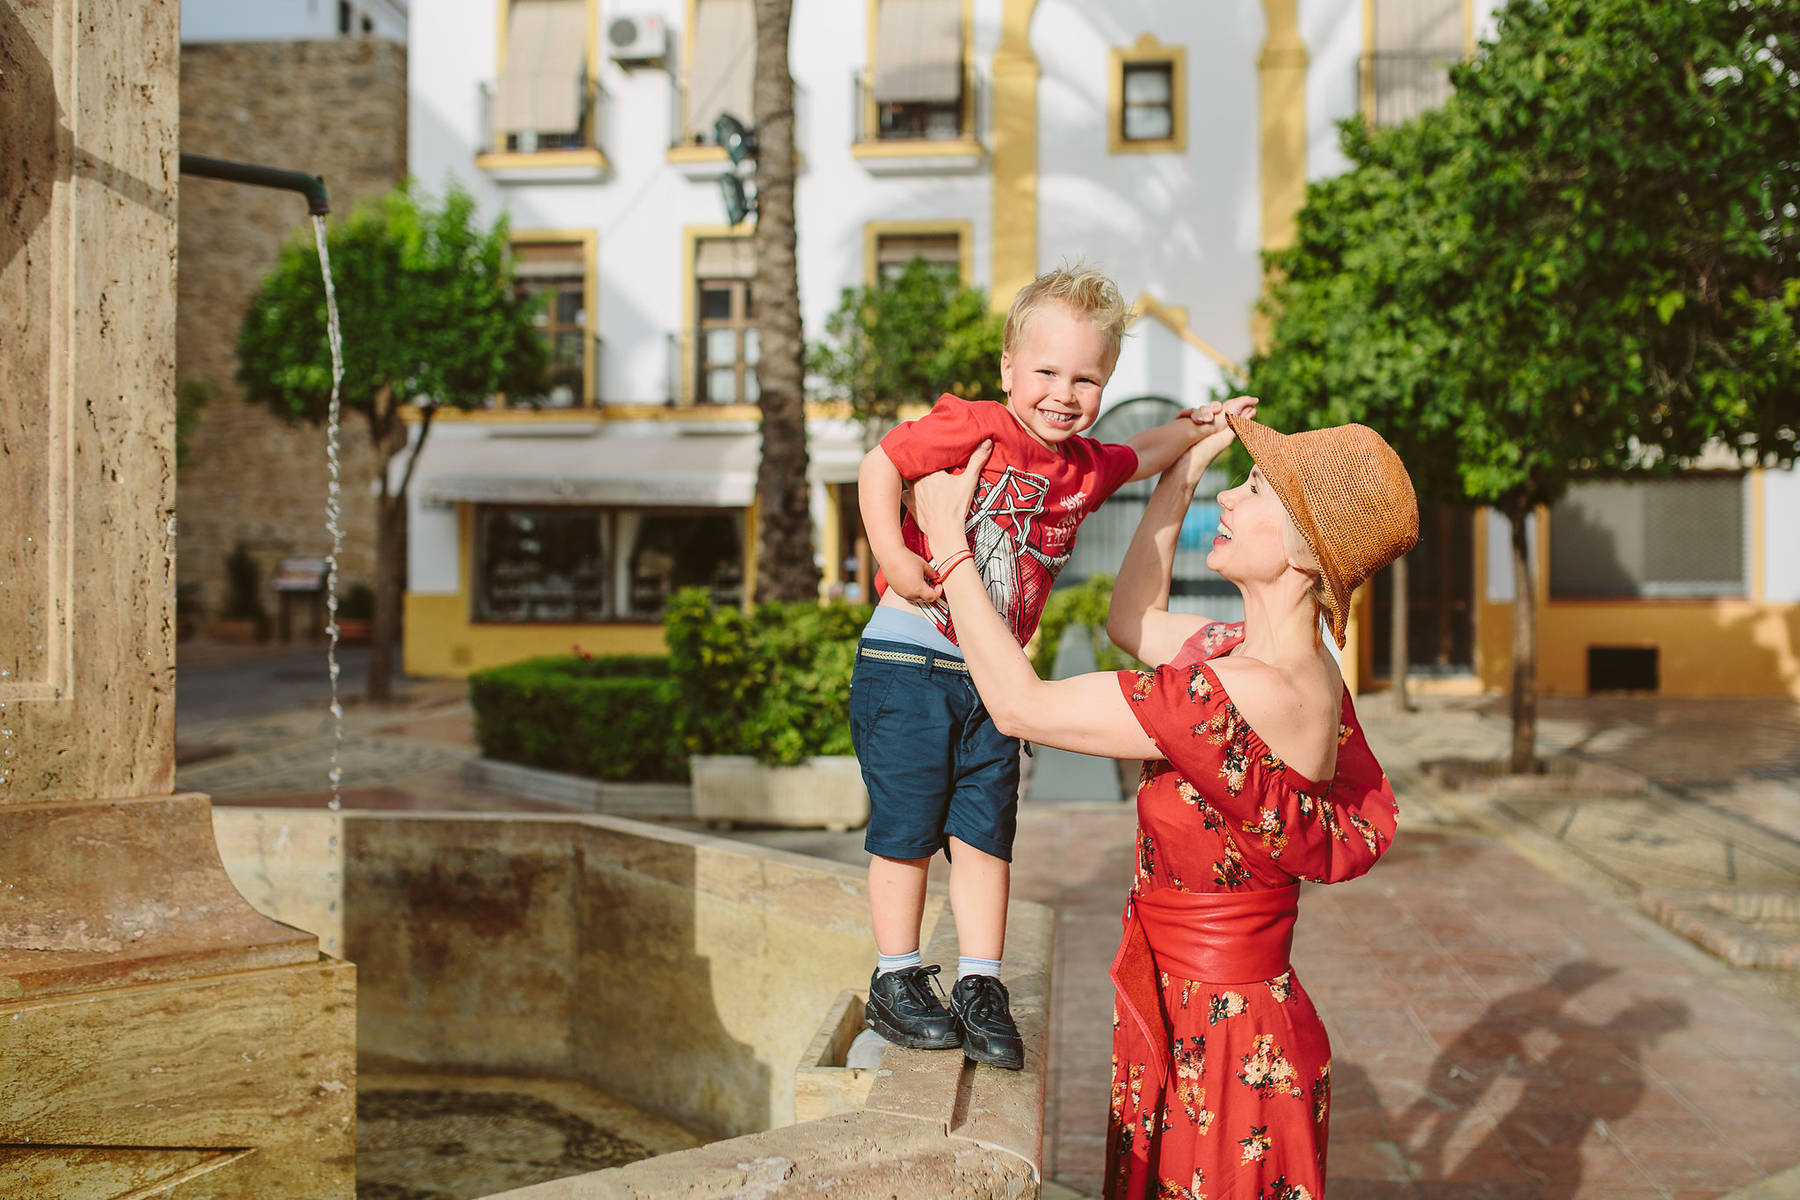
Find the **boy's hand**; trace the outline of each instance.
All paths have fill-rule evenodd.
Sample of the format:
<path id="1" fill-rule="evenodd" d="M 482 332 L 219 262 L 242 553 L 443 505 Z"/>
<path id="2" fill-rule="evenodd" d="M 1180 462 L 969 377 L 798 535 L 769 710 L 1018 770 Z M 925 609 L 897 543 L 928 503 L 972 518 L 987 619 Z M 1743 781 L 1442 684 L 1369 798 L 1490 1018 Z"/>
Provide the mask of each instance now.
<path id="1" fill-rule="evenodd" d="M 1223 402 L 1213 401 L 1185 413 L 1201 431 L 1196 439 L 1196 444 L 1203 454 L 1214 456 L 1224 451 L 1235 438 L 1226 419 L 1227 414 L 1253 419 L 1258 401 L 1256 397 L 1238 396 Z"/>
<path id="2" fill-rule="evenodd" d="M 891 564 L 883 564 L 883 570 L 889 587 L 911 603 L 925 605 L 936 602 L 942 596 L 942 588 L 930 578 L 930 569 L 926 561 L 910 551 Z"/>

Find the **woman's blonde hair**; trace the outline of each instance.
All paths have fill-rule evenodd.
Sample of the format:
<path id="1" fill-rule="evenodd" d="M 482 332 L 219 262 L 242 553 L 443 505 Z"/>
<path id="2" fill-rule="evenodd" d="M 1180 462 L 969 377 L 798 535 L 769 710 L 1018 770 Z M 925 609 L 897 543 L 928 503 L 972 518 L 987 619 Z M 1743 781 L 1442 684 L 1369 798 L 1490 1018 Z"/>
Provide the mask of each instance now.
<path id="1" fill-rule="evenodd" d="M 1116 362 L 1122 340 L 1132 319 L 1132 314 L 1112 280 L 1098 270 L 1083 263 L 1075 263 L 1040 275 L 1017 293 L 1009 310 L 1004 329 L 1003 350 L 1010 354 L 1031 317 L 1048 304 L 1059 303 L 1078 316 L 1088 319 L 1100 330 L 1108 343 L 1110 360 Z"/>

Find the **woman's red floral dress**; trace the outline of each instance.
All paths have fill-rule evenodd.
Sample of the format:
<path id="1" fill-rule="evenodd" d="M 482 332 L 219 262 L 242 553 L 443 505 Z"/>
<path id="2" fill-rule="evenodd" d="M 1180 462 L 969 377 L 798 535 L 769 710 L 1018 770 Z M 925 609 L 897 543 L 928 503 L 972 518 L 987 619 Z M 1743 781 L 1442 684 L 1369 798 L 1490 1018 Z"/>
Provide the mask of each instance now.
<path id="1" fill-rule="evenodd" d="M 1292 968 L 1260 983 L 1222 985 L 1158 974 L 1168 1033 L 1166 1084 L 1162 1086 L 1143 1032 L 1116 1009 L 1106 1195 L 1109 1200 L 1322 1200 L 1330 1098 L 1330 1050 L 1327 1034 Z M 1206 660 L 1228 652 L 1243 639 L 1242 625 L 1213 624 L 1192 637 L 1174 663 L 1154 671 L 1120 673 L 1121 686 L 1141 724 L 1166 758 L 1145 764 L 1138 794 L 1137 862 L 1132 897 L 1172 888 L 1184 892 L 1239 892 L 1286 888 L 1301 880 L 1327 884 L 1362 874 L 1379 858 L 1394 836 L 1397 811 L 1391 788 L 1359 729 L 1348 694 L 1342 708 L 1336 774 L 1328 784 L 1315 783 L 1288 769 L 1242 718 Z"/>

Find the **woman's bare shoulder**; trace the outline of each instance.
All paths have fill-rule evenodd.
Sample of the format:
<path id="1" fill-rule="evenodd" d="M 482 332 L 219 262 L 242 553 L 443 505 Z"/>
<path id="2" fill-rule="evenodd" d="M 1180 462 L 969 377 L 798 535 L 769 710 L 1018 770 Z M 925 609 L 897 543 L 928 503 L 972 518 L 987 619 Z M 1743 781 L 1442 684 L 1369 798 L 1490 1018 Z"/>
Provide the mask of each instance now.
<path id="1" fill-rule="evenodd" d="M 1325 664 L 1278 665 L 1238 655 L 1226 655 L 1208 663 L 1237 710 L 1270 750 L 1309 778 L 1329 777 L 1334 764 L 1342 684 L 1333 665 Z"/>

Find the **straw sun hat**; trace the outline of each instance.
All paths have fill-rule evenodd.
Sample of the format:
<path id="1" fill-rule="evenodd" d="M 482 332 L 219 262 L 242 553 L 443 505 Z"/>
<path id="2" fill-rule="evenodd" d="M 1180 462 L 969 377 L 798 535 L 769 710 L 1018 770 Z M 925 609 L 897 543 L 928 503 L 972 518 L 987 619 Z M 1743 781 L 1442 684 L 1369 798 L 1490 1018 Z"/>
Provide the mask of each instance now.
<path id="1" fill-rule="evenodd" d="M 1418 542 L 1419 520 L 1415 492 L 1405 468 L 1395 451 L 1373 430 L 1357 423 L 1285 435 L 1253 420 L 1232 414 L 1226 420 L 1285 506 L 1292 521 L 1321 566 L 1329 624 L 1336 643 L 1342 649 L 1353 591 L 1374 573 L 1401 556 Z"/>

